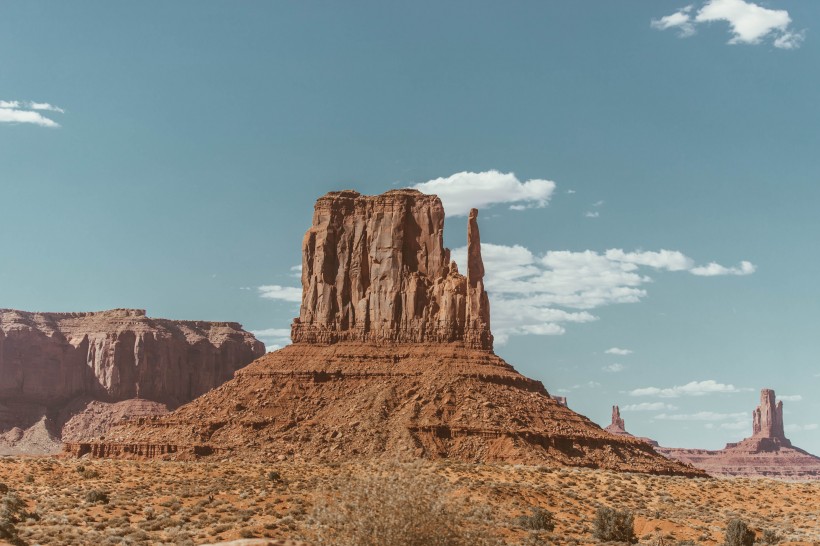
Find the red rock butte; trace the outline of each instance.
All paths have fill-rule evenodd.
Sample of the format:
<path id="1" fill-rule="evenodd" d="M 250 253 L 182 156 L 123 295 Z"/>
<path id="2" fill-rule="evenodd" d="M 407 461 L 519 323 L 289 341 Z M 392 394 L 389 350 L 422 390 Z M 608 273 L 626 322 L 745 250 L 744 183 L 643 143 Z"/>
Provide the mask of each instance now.
<path id="1" fill-rule="evenodd" d="M 612 406 L 611 422 L 604 430 L 609 433 L 619 436 L 625 436 L 638 439 L 657 447 L 658 443 L 650 438 L 642 437 L 636 437 L 625 430 L 625 420 L 621 417 L 619 406 Z"/>
<path id="2" fill-rule="evenodd" d="M 318 199 L 314 209 L 313 222 L 303 239 L 302 274 L 303 298 L 299 317 L 295 319 L 292 328 L 292 342 L 297 343 L 333 343 L 338 341 L 436 343 L 461 341 L 468 348 L 492 350 L 488 298 L 483 283 L 484 271 L 481 253 L 476 208 L 470 212 L 468 223 L 468 253 L 467 276 L 461 275 L 443 244 L 444 210 L 438 197 L 413 190 L 394 190 L 378 196 L 363 196 L 354 191 L 332 192 Z"/>
<path id="3" fill-rule="evenodd" d="M 365 457 L 414 458 L 452 458 L 466 461 L 581 466 L 666 474 L 703 475 L 702 471 L 658 455 L 649 444 L 629 437 L 615 437 L 552 398 L 541 383 L 523 376 L 493 352 L 489 301 L 484 286 L 477 211 L 471 211 L 467 223 L 467 276 L 460 274 L 443 243 L 444 210 L 438 197 L 413 190 L 394 190 L 378 196 L 364 196 L 354 191 L 332 192 L 318 199 L 303 245 L 301 310 L 292 327 L 293 344 L 268 354 L 236 373 L 235 378 L 166 416 L 133 419 L 111 429 L 105 437 L 65 444 L 66 453 L 77 456 L 148 458 L 182 458 L 229 455 L 252 459 L 291 459 L 309 461 L 347 460 Z"/>
<path id="4" fill-rule="evenodd" d="M 122 416 L 150 414 L 167 411 L 189 401 L 232 378 L 235 371 L 264 354 L 264 345 L 234 322 L 179 321 L 147 317 L 143 309 L 126 309 L 76 313 L 45 313 L 0 309 L 0 454 L 59 452 L 61 439 L 75 439 L 90 431 L 101 432 L 112 421 Z"/>
<path id="5" fill-rule="evenodd" d="M 765 477 L 792 480 L 820 480 L 820 458 L 792 445 L 791 441 L 784 436 L 783 401 L 776 401 L 775 390 L 762 388 L 760 396 L 760 405 L 752 411 L 752 436 L 735 443 L 729 443 L 721 450 L 686 449 L 680 448 L 658 448 L 658 451 L 667 456 L 698 467 L 715 476 L 736 476 Z"/>

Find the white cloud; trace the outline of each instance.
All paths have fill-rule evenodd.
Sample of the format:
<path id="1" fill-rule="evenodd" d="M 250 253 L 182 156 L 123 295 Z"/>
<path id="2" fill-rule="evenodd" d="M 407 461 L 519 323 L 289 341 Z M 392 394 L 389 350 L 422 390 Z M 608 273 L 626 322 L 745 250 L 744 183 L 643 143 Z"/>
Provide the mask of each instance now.
<path id="1" fill-rule="evenodd" d="M 682 396 L 700 396 L 717 393 L 735 393 L 750 390 L 748 389 L 740 389 L 731 384 L 725 384 L 719 383 L 713 380 L 706 380 L 704 381 L 693 381 L 684 385 L 670 387 L 670 388 L 647 387 L 632 390 L 629 394 L 633 396 L 655 396 L 665 398 L 674 398 Z"/>
<path id="2" fill-rule="evenodd" d="M 790 424 L 785 426 L 785 430 L 792 432 L 806 431 L 817 430 L 820 426 L 816 423 L 812 423 L 810 424 L 801 425 L 797 424 Z"/>
<path id="3" fill-rule="evenodd" d="M 302 288 L 276 285 L 264 285 L 258 287 L 259 296 L 263 298 L 279 300 L 296 303 L 301 303 L 302 297 Z"/>
<path id="4" fill-rule="evenodd" d="M 691 273 L 700 276 L 709 276 L 732 275 L 742 276 L 751 274 L 756 271 L 756 266 L 748 261 L 741 261 L 739 266 L 731 267 L 726 267 L 716 263 L 712 262 L 705 266 L 701 266 L 691 269 Z"/>
<path id="5" fill-rule="evenodd" d="M 266 351 L 271 352 L 279 349 L 291 343 L 290 337 L 291 333 L 290 328 L 267 328 L 269 329 L 255 330 L 250 330 L 252 334 L 266 345 Z"/>
<path id="6" fill-rule="evenodd" d="M 626 349 L 622 349 L 617 347 L 613 347 L 604 351 L 606 354 L 610 354 L 622 356 L 626 356 L 632 354 L 633 352 L 632 350 Z"/>
<path id="7" fill-rule="evenodd" d="M 654 418 L 660 420 L 687 421 L 733 421 L 746 420 L 749 416 L 746 412 L 730 413 L 723 413 L 708 411 L 703 411 L 691 414 L 669 414 L 663 413 L 655 416 Z"/>
<path id="8" fill-rule="evenodd" d="M 693 6 L 690 5 L 672 14 L 656 19 L 652 20 L 650 24 L 652 28 L 659 30 L 678 29 L 678 35 L 683 38 L 694 35 L 696 31 L 691 19 L 691 13 Z"/>
<path id="9" fill-rule="evenodd" d="M 673 411 L 678 409 L 678 407 L 673 405 L 661 402 L 641 402 L 643 403 L 625 405 L 620 407 L 620 411 L 658 411 L 662 410 Z"/>
<path id="10" fill-rule="evenodd" d="M 290 267 L 290 272 L 289 276 L 297 278 L 301 278 L 302 268 L 302 266 L 303 265 L 300 264 Z"/>
<path id="11" fill-rule="evenodd" d="M 791 28 L 792 21 L 788 11 L 765 8 L 755 3 L 742 0 L 707 0 L 697 12 L 693 14 L 693 6 L 689 6 L 672 14 L 651 21 L 651 27 L 660 30 L 677 29 L 680 37 L 687 37 L 695 34 L 695 25 L 716 22 L 726 22 L 730 27 L 732 36 L 728 42 L 730 44 L 758 44 L 770 37 L 774 46 L 783 49 L 793 49 L 799 47 L 805 36 L 804 31 L 796 31 Z"/>
<path id="12" fill-rule="evenodd" d="M 588 218 L 596 218 L 600 216 L 600 213 L 597 211 L 588 211 L 584 213 L 584 216 Z"/>
<path id="13" fill-rule="evenodd" d="M 664 249 L 656 252 L 651 251 L 631 252 L 625 252 L 621 249 L 610 249 L 605 252 L 606 258 L 613 261 L 644 266 L 671 271 L 681 271 L 693 269 L 694 261 L 679 251 L 672 251 Z"/>
<path id="14" fill-rule="evenodd" d="M 613 363 L 611 364 L 603 367 L 602 370 L 606 372 L 615 373 L 622 372 L 625 368 L 622 364 L 618 363 Z"/>
<path id="15" fill-rule="evenodd" d="M 521 245 L 508 246 L 482 243 L 482 254 L 486 273 L 485 284 L 491 300 L 493 328 L 497 343 L 503 345 L 511 335 L 559 335 L 565 333 L 564 323 L 585 323 L 597 320 L 596 316 L 586 311 L 609 304 L 638 302 L 648 294 L 643 286 L 653 280 L 642 272 L 641 268 L 672 271 L 692 270 L 695 262 L 678 251 L 663 250 L 655 252 L 626 252 L 620 249 L 611 249 L 601 253 L 589 250 L 581 252 L 563 251 L 549 251 L 539 257 Z M 452 258 L 464 268 L 466 261 L 466 246 L 452 250 Z"/>
<path id="16" fill-rule="evenodd" d="M 59 113 L 64 113 L 63 109 L 48 103 L 41 103 L 35 102 L 11 100 L 13 101 L 0 100 L 0 123 L 5 123 L 20 124 L 24 123 L 53 128 L 60 127 L 58 123 L 42 115 L 39 111 L 49 111 Z"/>
<path id="17" fill-rule="evenodd" d="M 751 427 L 747 421 L 735 421 L 733 422 L 725 422 L 719 423 L 716 427 L 715 423 L 709 422 L 704 425 L 705 428 L 710 429 L 719 429 L 732 430 L 736 431 L 739 430 L 748 429 Z"/>
<path id="18" fill-rule="evenodd" d="M 781 395 L 777 396 L 777 399 L 782 401 L 797 402 L 802 401 L 803 398 L 802 395 L 796 394 L 798 395 Z"/>
<path id="19" fill-rule="evenodd" d="M 513 210 L 520 210 L 536 207 L 546 207 L 557 185 L 553 181 L 541 179 L 533 179 L 522 182 L 512 173 L 504 173 L 494 170 L 477 173 L 473 172 L 459 172 L 445 178 L 440 178 L 417 184 L 411 187 L 425 193 L 436 194 L 441 198 L 447 216 L 463 216 L 468 214 L 471 208 L 481 208 L 500 203 L 510 203 Z"/>
<path id="20" fill-rule="evenodd" d="M 571 189 L 567 189 L 566 192 L 568 194 L 575 194 L 576 192 L 576 190 Z"/>

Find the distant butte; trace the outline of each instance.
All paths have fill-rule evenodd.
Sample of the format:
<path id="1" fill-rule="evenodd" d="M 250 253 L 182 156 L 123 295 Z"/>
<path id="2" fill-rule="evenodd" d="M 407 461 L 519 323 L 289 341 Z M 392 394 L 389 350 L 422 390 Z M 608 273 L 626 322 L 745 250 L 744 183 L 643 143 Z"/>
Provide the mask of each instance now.
<path id="1" fill-rule="evenodd" d="M 738 476 L 763 477 L 792 480 L 820 480 L 820 458 L 796 447 L 784 436 L 783 403 L 777 400 L 773 389 L 761 389 L 760 404 L 752 413 L 752 436 L 736 443 L 728 443 L 723 450 L 707 450 L 657 447 L 657 451 L 671 458 L 685 462 L 702 469 L 711 475 L 720 476 Z"/>
<path id="2" fill-rule="evenodd" d="M 619 436 L 625 436 L 638 439 L 647 443 L 653 446 L 658 446 L 657 442 L 649 438 L 643 437 L 636 437 L 626 431 L 624 418 L 621 418 L 619 406 L 616 405 L 612 406 L 611 423 L 604 430 L 612 434 Z"/>
<path id="3" fill-rule="evenodd" d="M 143 416 L 165 413 L 232 378 L 235 371 L 264 354 L 264 345 L 234 322 L 183 321 L 151 318 L 141 309 L 117 309 L 95 312 L 49 313 L 0 309 L 0 454 L 47 454 L 61 451 L 61 441 L 102 434 L 112 424 L 127 416 Z"/>
<path id="4" fill-rule="evenodd" d="M 552 398 L 541 383 L 523 376 L 494 353 L 476 209 L 468 217 L 466 276 L 460 273 L 443 244 L 444 209 L 438 197 L 413 190 L 396 190 L 370 197 L 351 190 L 329 193 L 316 201 L 312 223 L 302 242 L 302 308 L 292 327 L 293 344 L 261 358 L 237 373 L 235 378 L 166 416 L 134 419 L 109 431 L 105 438 L 66 443 L 65 451 L 73 456 L 182 459 L 209 456 L 235 456 L 254 460 L 341 461 L 366 457 L 452 459 L 474 462 L 501 462 L 589 467 L 662 474 L 703 475 L 702 471 L 658 455 L 649 444 L 632 438 L 614 436 Z"/>

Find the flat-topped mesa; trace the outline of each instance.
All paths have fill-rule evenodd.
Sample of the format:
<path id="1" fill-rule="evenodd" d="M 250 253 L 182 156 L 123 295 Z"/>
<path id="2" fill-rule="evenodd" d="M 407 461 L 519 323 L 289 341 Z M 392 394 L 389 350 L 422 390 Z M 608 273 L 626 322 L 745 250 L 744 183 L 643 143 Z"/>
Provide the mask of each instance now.
<path id="1" fill-rule="evenodd" d="M 788 441 L 785 436 L 783 418 L 783 405 L 782 401 L 776 401 L 775 391 L 771 389 L 761 389 L 760 405 L 752 411 L 753 425 L 753 438 L 764 438 L 777 439 L 781 441 Z"/>
<path id="2" fill-rule="evenodd" d="M 492 351 L 493 337 L 490 331 L 489 302 L 483 283 L 484 268 L 482 263 L 476 209 L 471 210 L 468 222 L 468 251 L 467 276 L 461 275 L 443 244 L 444 210 L 439 197 L 404 188 L 375 196 L 364 196 L 352 190 L 328 193 L 316 201 L 312 223 L 303 240 L 302 280 L 303 293 L 300 315 L 292 325 L 292 342 L 326 344 L 344 341 L 434 343 L 463 342 L 467 347 Z"/>

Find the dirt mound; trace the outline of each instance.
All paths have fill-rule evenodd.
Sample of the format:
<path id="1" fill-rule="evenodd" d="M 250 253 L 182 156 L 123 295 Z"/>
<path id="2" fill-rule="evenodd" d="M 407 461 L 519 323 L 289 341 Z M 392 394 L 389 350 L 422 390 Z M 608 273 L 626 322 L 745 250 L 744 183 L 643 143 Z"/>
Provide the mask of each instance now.
<path id="1" fill-rule="evenodd" d="M 346 460 L 372 456 L 395 458 L 452 458 L 461 460 L 581 466 L 640 472 L 698 475 L 702 472 L 657 455 L 648 444 L 635 439 L 612 437 L 586 418 L 553 400 L 541 383 L 522 376 L 499 357 L 487 351 L 468 349 L 458 343 L 429 346 L 406 344 L 375 346 L 352 342 L 343 342 L 327 346 L 293 345 L 265 356 L 239 372 L 235 379 L 164 417 L 136 419 L 112 429 L 103 443 L 67 443 L 66 450 L 73 455 L 186 458 L 199 455 L 218 454 L 263 459 Z"/>

